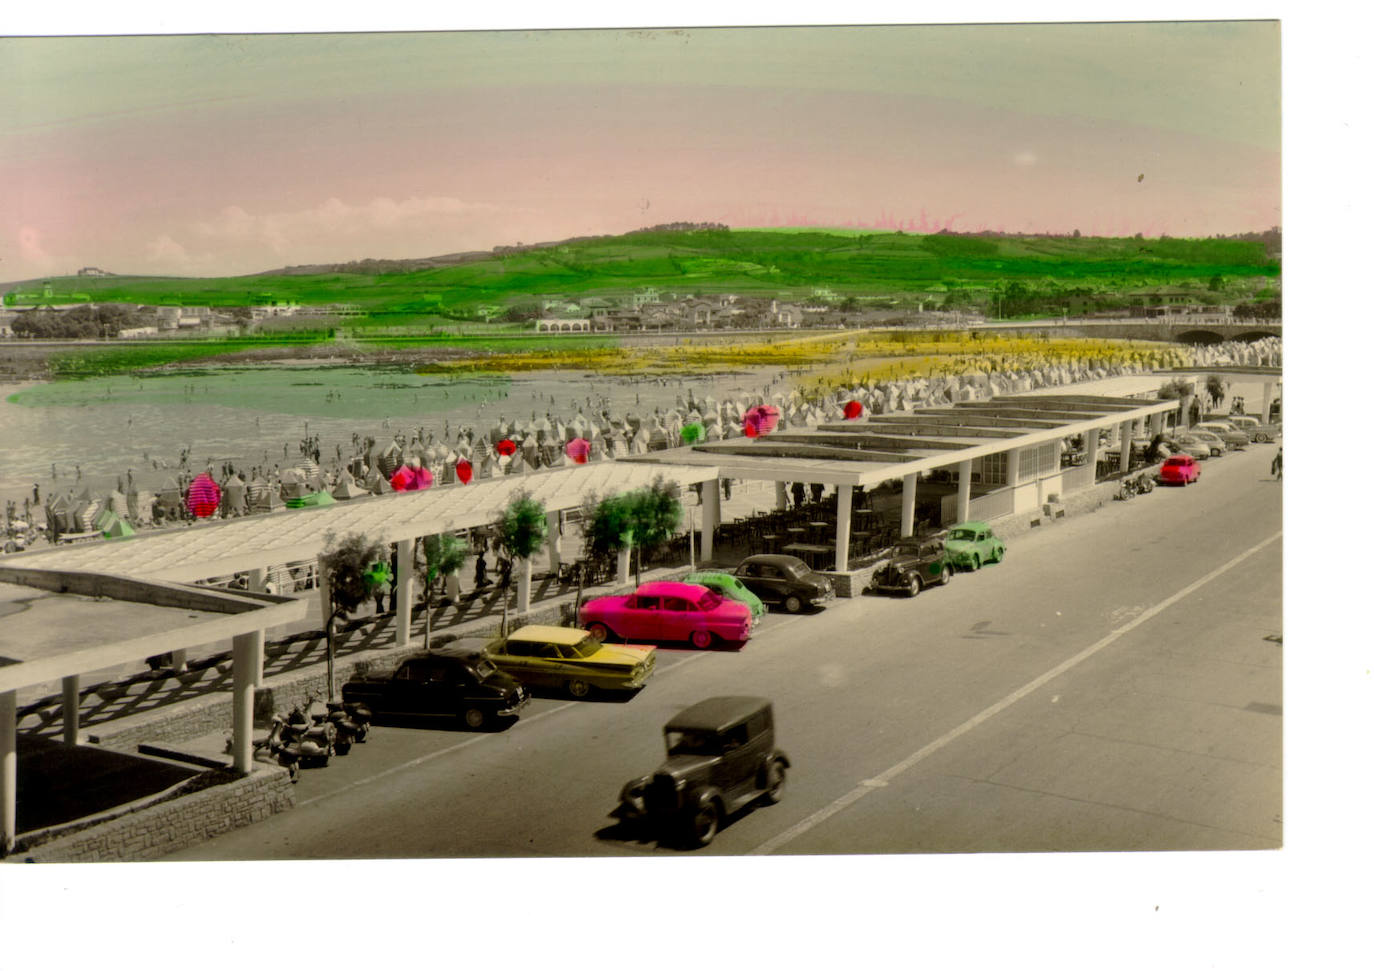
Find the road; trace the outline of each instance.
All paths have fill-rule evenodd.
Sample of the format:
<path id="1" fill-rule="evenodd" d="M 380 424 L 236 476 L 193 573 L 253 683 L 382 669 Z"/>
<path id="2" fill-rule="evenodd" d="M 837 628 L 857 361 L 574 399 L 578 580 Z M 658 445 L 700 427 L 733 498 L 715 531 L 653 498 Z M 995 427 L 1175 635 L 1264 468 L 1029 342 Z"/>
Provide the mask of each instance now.
<path id="1" fill-rule="evenodd" d="M 169 857 L 180 860 L 681 855 L 681 850 L 609 838 L 607 816 L 624 781 L 652 770 L 662 758 L 660 724 L 676 710 L 713 693 L 759 693 L 775 700 L 780 744 L 794 762 L 783 801 L 736 818 L 701 855 L 1257 849 L 1282 846 L 1281 485 L 1269 478 L 1270 445 L 1208 461 L 1198 485 L 1166 489 L 1037 530 L 1010 542 L 1007 560 L 913 599 L 858 597 L 803 616 L 770 615 L 755 638 L 740 651 L 664 650 L 653 681 L 637 696 L 623 701 L 536 700 L 514 726 L 499 733 L 383 726 L 345 758 L 301 776 L 296 809 Z"/>

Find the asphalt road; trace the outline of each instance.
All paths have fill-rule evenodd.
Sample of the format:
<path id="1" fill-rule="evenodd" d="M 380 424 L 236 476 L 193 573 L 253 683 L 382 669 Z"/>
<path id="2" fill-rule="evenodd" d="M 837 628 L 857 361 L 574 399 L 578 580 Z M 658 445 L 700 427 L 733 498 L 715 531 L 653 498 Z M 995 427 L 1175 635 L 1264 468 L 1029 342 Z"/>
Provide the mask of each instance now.
<path id="1" fill-rule="evenodd" d="M 652 771 L 662 758 L 661 723 L 680 708 L 715 693 L 757 693 L 774 699 L 780 743 L 794 763 L 782 804 L 743 813 L 698 855 L 1257 849 L 1282 846 L 1281 486 L 1268 476 L 1273 446 L 1256 446 L 1204 464 L 1200 484 L 1164 489 L 1038 530 L 1010 542 L 1007 560 L 913 599 L 859 597 L 804 616 L 770 615 L 755 638 L 740 651 L 663 650 L 655 677 L 638 696 L 622 701 L 536 700 L 514 726 L 500 733 L 386 726 L 329 768 L 302 773 L 297 809 L 167 858 L 180 860 L 483 857 L 681 856 L 685 851 L 610 837 L 608 815 L 625 780 Z"/>

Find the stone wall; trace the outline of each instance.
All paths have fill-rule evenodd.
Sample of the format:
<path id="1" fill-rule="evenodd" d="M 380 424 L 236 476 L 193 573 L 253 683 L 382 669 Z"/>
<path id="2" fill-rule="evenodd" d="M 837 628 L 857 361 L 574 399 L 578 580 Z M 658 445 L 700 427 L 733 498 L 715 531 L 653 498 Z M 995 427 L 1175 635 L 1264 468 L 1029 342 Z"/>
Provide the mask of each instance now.
<path id="1" fill-rule="evenodd" d="M 107 862 L 130 862 L 151 860 L 260 821 L 295 806 L 295 790 L 286 769 L 270 764 L 257 764 L 252 775 L 234 778 L 221 784 L 142 809 L 51 840 L 13 857 L 28 862 L 48 863 Z"/>

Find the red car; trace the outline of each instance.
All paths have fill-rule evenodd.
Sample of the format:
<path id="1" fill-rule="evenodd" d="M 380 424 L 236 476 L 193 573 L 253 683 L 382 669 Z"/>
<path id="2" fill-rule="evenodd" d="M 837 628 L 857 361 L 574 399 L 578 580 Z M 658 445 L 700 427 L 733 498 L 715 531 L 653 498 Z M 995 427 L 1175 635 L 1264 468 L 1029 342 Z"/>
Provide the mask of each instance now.
<path id="1" fill-rule="evenodd" d="M 743 643 L 749 638 L 752 626 L 752 612 L 746 604 L 725 598 L 704 586 L 677 582 L 657 581 L 642 584 L 630 595 L 601 597 L 586 602 L 579 615 L 579 625 L 598 641 L 618 638 L 654 642 L 688 642 L 695 648 L 707 648 L 719 642 Z"/>
<path id="2" fill-rule="evenodd" d="M 1200 464 L 1194 457 L 1188 454 L 1178 454 L 1167 458 L 1161 467 L 1159 477 L 1160 483 L 1185 485 L 1200 480 Z"/>

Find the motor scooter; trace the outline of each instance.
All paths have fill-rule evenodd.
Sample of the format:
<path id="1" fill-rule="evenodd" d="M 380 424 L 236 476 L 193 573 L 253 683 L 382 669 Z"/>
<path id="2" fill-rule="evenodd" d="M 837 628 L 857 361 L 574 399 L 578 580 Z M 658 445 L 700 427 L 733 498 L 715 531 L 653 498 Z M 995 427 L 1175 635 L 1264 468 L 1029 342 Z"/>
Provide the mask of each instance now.
<path id="1" fill-rule="evenodd" d="M 341 701 L 327 701 L 326 706 L 328 720 L 334 725 L 337 734 L 335 744 L 336 754 L 347 755 L 353 744 L 365 742 L 371 725 L 372 713 L 369 707 L 361 703 L 348 703 Z"/>
<path id="2" fill-rule="evenodd" d="M 325 706 L 316 702 L 294 707 L 285 720 L 282 734 L 286 744 L 297 744 L 299 748 L 299 760 L 302 766 L 327 766 L 330 759 L 336 752 L 337 728 L 328 718 Z M 317 713 L 310 713 L 309 708 L 318 708 Z"/>
<path id="3" fill-rule="evenodd" d="M 271 727 L 267 736 L 260 740 L 254 740 L 252 744 L 252 756 L 255 761 L 265 756 L 288 769 L 290 780 L 293 784 L 298 781 L 300 769 L 300 746 L 298 741 L 288 741 L 286 729 L 286 717 L 278 713 L 272 716 Z M 233 737 L 226 737 L 224 752 L 232 753 Z"/>

